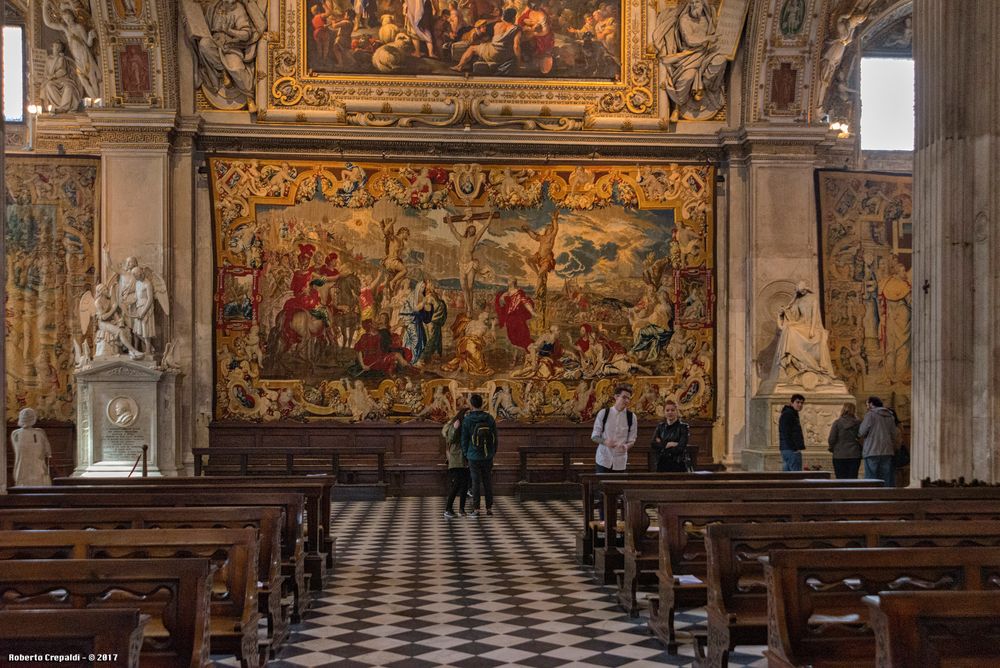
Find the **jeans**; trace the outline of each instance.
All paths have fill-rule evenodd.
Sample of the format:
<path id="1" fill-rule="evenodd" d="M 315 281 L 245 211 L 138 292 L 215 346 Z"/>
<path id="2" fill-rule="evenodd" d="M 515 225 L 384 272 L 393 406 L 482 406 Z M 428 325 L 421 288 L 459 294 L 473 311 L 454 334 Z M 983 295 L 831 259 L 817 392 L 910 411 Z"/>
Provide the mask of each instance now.
<path id="1" fill-rule="evenodd" d="M 856 458 L 835 458 L 832 460 L 836 479 L 857 479 L 861 462 L 861 457 Z"/>
<path id="2" fill-rule="evenodd" d="M 481 494 L 485 496 L 486 506 L 486 510 L 491 510 L 493 503 L 493 496 L 492 475 L 493 459 L 486 460 L 470 460 L 469 463 L 473 496 L 473 510 L 479 510 Z"/>
<path id="3" fill-rule="evenodd" d="M 466 500 L 466 494 L 469 489 L 469 470 L 465 468 L 448 468 L 448 474 L 449 492 L 447 497 L 446 508 L 449 512 L 453 512 L 454 500 L 458 497 L 460 512 L 465 512 Z"/>
<path id="4" fill-rule="evenodd" d="M 802 471 L 802 456 L 801 451 L 796 451 L 785 449 L 780 450 L 780 451 L 784 465 L 782 471 Z"/>
<path id="5" fill-rule="evenodd" d="M 879 479 L 883 480 L 886 487 L 895 487 L 895 472 L 892 455 L 880 455 L 878 456 L 870 456 L 864 458 L 865 479 Z"/>

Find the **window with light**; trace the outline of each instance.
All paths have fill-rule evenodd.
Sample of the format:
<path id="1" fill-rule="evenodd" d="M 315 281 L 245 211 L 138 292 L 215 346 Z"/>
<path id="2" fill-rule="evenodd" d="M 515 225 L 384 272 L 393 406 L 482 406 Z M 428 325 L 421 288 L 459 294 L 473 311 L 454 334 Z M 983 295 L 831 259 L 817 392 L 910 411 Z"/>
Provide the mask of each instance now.
<path id="1" fill-rule="evenodd" d="M 905 58 L 861 58 L 861 112 L 860 133 L 862 150 L 887 150 L 912 151 L 914 147 L 914 60 Z"/>

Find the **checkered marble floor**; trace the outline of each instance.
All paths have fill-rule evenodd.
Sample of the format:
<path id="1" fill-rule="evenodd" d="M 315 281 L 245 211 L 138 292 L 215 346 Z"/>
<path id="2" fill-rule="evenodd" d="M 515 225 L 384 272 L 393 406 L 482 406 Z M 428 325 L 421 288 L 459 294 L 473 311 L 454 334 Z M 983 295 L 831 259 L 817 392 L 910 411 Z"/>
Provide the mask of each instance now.
<path id="1" fill-rule="evenodd" d="M 645 618 L 631 620 L 615 606 L 613 589 L 595 585 L 588 570 L 579 566 L 574 559 L 575 532 L 579 519 L 579 501 L 517 501 L 511 497 L 497 498 L 493 517 L 445 519 L 442 498 L 402 497 L 379 502 L 350 501 L 334 503 L 332 522 L 339 552 L 333 580 L 295 630 L 273 666 L 365 666 L 489 668 L 495 666 L 526 666 L 531 667 L 692 665 L 693 646 L 684 643 L 678 656 L 670 656 L 645 629 Z M 733 666 L 764 666 L 762 647 L 744 648 L 733 656 Z M 677 615 L 678 630 L 705 627 L 704 610 L 688 610 Z"/>

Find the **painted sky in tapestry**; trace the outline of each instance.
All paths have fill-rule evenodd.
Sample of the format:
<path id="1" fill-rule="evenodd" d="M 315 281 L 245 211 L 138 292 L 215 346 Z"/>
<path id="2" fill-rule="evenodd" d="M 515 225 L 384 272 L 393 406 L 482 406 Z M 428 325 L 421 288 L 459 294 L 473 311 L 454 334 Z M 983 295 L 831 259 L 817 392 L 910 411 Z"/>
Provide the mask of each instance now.
<path id="1" fill-rule="evenodd" d="M 8 157 L 5 162 L 6 217 L 7 321 L 6 357 L 7 379 L 7 420 L 15 419 L 19 410 L 26 406 L 34 406 L 42 419 L 67 421 L 73 419 L 74 411 L 72 339 L 80 339 L 78 318 L 72 316 L 79 295 L 91 289 L 95 272 L 95 222 L 98 209 L 99 161 L 86 159 L 43 159 Z"/>
<path id="2" fill-rule="evenodd" d="M 912 250 L 912 176 L 857 172 L 819 171 L 818 178 L 820 206 L 821 256 L 824 286 L 825 321 L 829 330 L 832 360 L 837 371 L 860 401 L 872 394 L 881 396 L 908 423 L 910 415 L 911 378 Z"/>
<path id="3" fill-rule="evenodd" d="M 219 419 L 256 420 L 306 419 L 371 420 L 447 419 L 469 388 L 487 393 L 490 411 L 504 420 L 590 420 L 621 379 L 636 383 L 635 411 L 654 418 L 667 395 L 677 400 L 686 416 L 711 416 L 714 411 L 714 252 L 712 170 L 704 166 L 527 168 L 516 166 L 308 163 L 218 158 L 211 159 L 216 243 L 216 414 Z"/>
<path id="4" fill-rule="evenodd" d="M 494 0 L 458 0 L 436 3 L 418 0 L 301 0 L 305 5 L 305 60 L 310 70 L 318 74 L 350 74 L 478 76 L 615 80 L 621 73 L 621 7 L 618 1 L 584 0 L 544 0 L 507 4 Z"/>

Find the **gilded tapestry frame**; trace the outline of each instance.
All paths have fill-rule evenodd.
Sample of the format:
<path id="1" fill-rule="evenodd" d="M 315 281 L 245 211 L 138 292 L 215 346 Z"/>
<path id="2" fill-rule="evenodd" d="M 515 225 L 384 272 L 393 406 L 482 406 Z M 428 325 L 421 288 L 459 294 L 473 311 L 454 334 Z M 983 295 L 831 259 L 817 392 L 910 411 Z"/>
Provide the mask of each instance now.
<path id="1" fill-rule="evenodd" d="M 575 131 L 668 132 L 676 129 L 676 120 L 671 120 L 671 104 L 663 89 L 663 65 L 653 38 L 657 16 L 663 7 L 674 8 L 683 0 L 652 2 L 644 0 L 620 0 L 620 72 L 613 81 L 468 76 L 464 77 L 318 74 L 307 68 L 305 16 L 307 0 L 270 0 L 267 49 L 261 49 L 258 63 L 264 84 L 258 90 L 258 121 L 266 123 L 314 123 L 375 128 L 462 128 L 481 127 L 560 132 Z M 721 15 L 727 7 L 726 59 L 733 60 L 749 5 L 748 0 L 711 0 L 710 5 Z M 712 121 L 725 121 L 725 106 Z"/>

